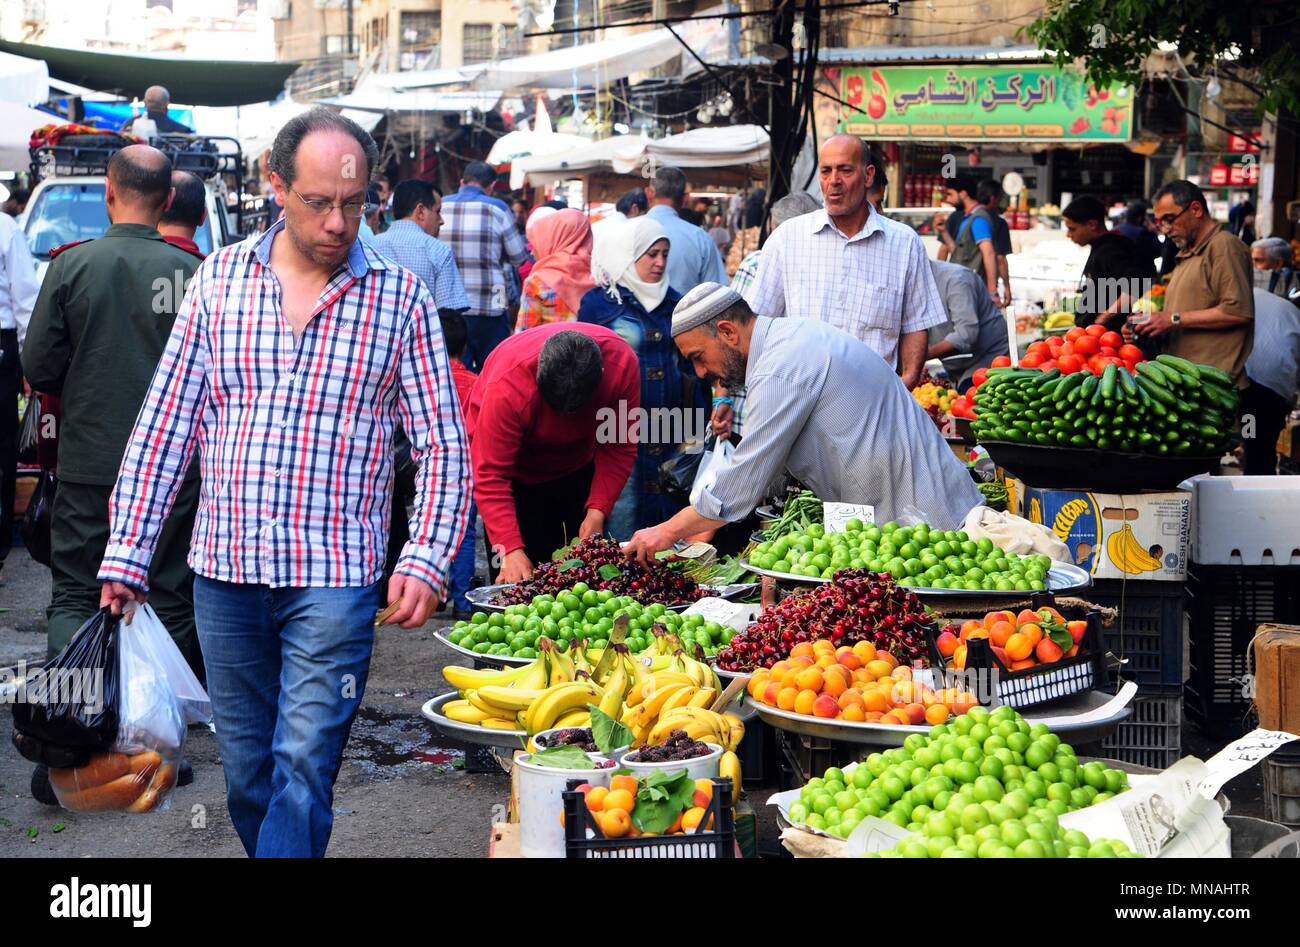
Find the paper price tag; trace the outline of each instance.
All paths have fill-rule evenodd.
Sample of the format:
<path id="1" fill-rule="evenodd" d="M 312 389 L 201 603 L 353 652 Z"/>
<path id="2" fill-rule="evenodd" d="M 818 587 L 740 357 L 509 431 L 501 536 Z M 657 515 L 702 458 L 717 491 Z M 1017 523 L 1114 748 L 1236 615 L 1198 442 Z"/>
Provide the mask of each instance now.
<path id="1" fill-rule="evenodd" d="M 1214 798 L 1226 782 L 1252 768 L 1280 747 L 1296 740 L 1300 740 L 1300 736 L 1284 731 L 1275 731 L 1259 728 L 1230 744 L 1205 763 L 1209 773 L 1199 786 L 1201 791 L 1207 798 Z"/>
<path id="2" fill-rule="evenodd" d="M 761 606 L 730 602 L 724 599 L 715 597 L 706 597 L 695 602 L 683 613 L 687 615 L 702 615 L 706 620 L 729 626 L 738 631 L 743 630 L 750 624 L 761 610 Z"/>
<path id="3" fill-rule="evenodd" d="M 855 518 L 860 520 L 864 523 L 874 523 L 874 509 L 873 505 L 830 502 L 824 502 L 823 507 L 823 525 L 826 532 L 843 532 L 848 521 Z"/>

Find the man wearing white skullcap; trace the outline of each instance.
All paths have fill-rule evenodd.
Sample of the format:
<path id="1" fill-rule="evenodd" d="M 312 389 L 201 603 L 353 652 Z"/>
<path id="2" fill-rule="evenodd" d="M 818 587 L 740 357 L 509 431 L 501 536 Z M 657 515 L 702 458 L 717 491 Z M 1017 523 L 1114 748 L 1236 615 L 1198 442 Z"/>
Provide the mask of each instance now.
<path id="1" fill-rule="evenodd" d="M 737 292 L 716 283 L 703 283 L 685 296 L 675 308 L 671 330 L 676 344 L 701 378 L 713 376 L 729 390 L 745 388 L 747 400 L 746 433 L 729 462 L 693 504 L 660 525 L 635 532 L 626 552 L 644 560 L 677 541 L 745 518 L 761 500 L 767 486 L 784 470 L 825 500 L 872 505 L 877 523 L 900 518 L 910 506 L 936 529 L 957 529 L 971 509 L 983 502 L 964 465 L 956 458 L 927 414 L 899 382 L 894 370 L 875 351 L 846 332 L 819 321 L 757 317 Z"/>

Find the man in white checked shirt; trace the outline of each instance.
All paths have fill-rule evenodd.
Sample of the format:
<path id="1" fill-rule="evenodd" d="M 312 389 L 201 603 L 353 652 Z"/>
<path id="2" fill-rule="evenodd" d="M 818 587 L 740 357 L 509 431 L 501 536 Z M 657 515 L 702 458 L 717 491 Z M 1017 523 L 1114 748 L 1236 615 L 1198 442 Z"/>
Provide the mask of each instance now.
<path id="1" fill-rule="evenodd" d="M 746 388 L 749 431 L 732 456 L 691 505 L 663 523 L 634 533 L 625 552 L 644 561 L 677 541 L 744 519 L 761 499 L 767 486 L 784 471 L 826 500 L 872 505 L 877 523 L 897 519 L 913 507 L 934 528 L 955 529 L 982 500 L 965 467 L 950 450 L 939 431 L 908 391 L 893 381 L 891 370 L 870 348 L 843 331 L 821 323 L 756 317 L 736 291 L 706 282 L 685 296 L 674 311 L 672 329 L 675 343 L 701 377 L 716 376 L 729 388 Z"/>
<path id="2" fill-rule="evenodd" d="M 916 384 L 925 363 L 929 328 L 947 320 L 921 240 L 911 228 L 888 219 L 872 208 L 865 195 L 875 176 L 866 144 L 852 135 L 836 135 L 827 140 L 819 153 L 819 172 L 825 207 L 792 220 L 773 232 L 764 246 L 757 276 L 743 296 L 756 314 L 772 317 L 788 316 L 817 319 L 846 331 L 874 349 L 889 366 L 896 369 L 908 390 Z"/>
<path id="3" fill-rule="evenodd" d="M 191 457 L 199 452 L 202 489 L 189 560 L 194 572 L 194 607 L 226 782 L 229 816 L 249 856 L 323 857 L 333 825 L 333 783 L 367 680 L 389 523 L 393 429 L 400 419 L 419 469 L 410 535 L 386 588 L 390 623 L 413 629 L 424 623 L 445 593 L 449 564 L 466 528 L 470 481 L 466 439 L 434 301 L 420 280 L 357 239 L 378 150 L 365 130 L 329 109 L 315 108 L 288 121 L 276 137 L 268 163 L 283 217 L 266 232 L 212 253 L 193 276 L 124 453 L 110 505 L 111 531 L 100 572 L 103 606 L 144 600 L 157 536 Z"/>

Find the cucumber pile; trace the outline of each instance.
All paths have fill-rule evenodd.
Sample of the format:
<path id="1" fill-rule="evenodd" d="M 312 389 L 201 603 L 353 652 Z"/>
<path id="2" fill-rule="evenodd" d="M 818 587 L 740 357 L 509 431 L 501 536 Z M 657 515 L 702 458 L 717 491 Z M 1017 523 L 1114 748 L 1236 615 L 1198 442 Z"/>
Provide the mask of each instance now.
<path id="1" fill-rule="evenodd" d="M 976 391 L 974 432 L 980 441 L 1092 449 L 1125 453 L 1198 457 L 1214 455 L 1226 451 L 1237 417 L 1238 393 L 1229 374 L 1212 366 L 1200 365 L 1164 353 L 1152 361 L 1139 363 L 1134 373 L 1110 363 L 1100 377 L 1082 371 L 1065 375 L 1056 370 L 998 368 L 990 371 L 986 382 Z"/>

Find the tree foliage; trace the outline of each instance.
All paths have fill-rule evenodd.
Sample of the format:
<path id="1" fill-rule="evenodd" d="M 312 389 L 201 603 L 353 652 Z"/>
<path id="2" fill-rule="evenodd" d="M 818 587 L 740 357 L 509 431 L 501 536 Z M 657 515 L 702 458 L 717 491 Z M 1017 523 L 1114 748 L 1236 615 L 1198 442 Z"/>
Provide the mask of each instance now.
<path id="1" fill-rule="evenodd" d="M 1179 54 L 1193 76 L 1208 77 L 1212 66 L 1222 75 L 1242 81 L 1258 91 L 1267 110 L 1300 111 L 1300 58 L 1294 50 L 1300 39 L 1300 11 L 1294 3 L 1269 0 L 1048 0 L 1045 11 L 1023 31 L 1041 47 L 1055 51 L 1057 62 L 1063 65 L 1082 57 L 1090 79 L 1098 85 L 1114 82 L 1138 83 L 1143 61 L 1163 42 L 1177 44 Z"/>

